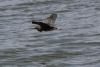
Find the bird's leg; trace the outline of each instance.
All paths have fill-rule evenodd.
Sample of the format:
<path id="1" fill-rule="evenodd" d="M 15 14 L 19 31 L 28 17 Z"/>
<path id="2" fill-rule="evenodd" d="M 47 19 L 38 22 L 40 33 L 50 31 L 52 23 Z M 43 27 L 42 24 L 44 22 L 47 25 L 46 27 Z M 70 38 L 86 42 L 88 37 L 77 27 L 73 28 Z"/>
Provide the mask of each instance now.
<path id="1" fill-rule="evenodd" d="M 56 28 L 56 30 L 62 30 L 62 28 Z"/>
<path id="2" fill-rule="evenodd" d="M 53 28 L 56 30 L 62 30 L 62 28 Z"/>

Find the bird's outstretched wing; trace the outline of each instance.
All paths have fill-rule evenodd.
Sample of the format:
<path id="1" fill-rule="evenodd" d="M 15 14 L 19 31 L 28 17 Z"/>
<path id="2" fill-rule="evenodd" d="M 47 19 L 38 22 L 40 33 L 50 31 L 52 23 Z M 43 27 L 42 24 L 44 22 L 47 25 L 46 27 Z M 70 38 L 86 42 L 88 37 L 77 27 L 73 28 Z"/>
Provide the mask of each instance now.
<path id="1" fill-rule="evenodd" d="M 41 28 L 45 28 L 48 27 L 46 28 L 51 27 L 47 24 L 42 22 L 38 22 L 32 21 L 32 24 L 36 24 L 40 26 Z"/>
<path id="2" fill-rule="evenodd" d="M 51 16 L 45 19 L 45 23 L 49 24 L 49 25 L 53 26 L 56 20 L 57 16 L 58 15 L 53 13 L 50 15 Z"/>

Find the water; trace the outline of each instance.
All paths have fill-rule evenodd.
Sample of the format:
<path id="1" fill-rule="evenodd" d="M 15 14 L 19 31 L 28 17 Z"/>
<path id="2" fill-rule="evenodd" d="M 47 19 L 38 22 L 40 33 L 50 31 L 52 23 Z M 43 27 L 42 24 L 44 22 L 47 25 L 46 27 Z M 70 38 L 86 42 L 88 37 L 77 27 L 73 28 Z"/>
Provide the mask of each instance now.
<path id="1" fill-rule="evenodd" d="M 98 0 L 60 0 L 62 1 L 54 0 L 7 0 L 0 0 L 0 67 L 99 67 L 100 65 L 100 1 Z M 52 13 L 57 13 L 58 16 L 55 25 L 56 27 L 60 27 L 64 29 L 62 30 L 57 30 L 45 32 L 38 32 L 37 30 L 29 29 L 36 26 L 38 26 L 31 23 L 32 20 L 38 21 L 42 21 L 50 15 Z"/>

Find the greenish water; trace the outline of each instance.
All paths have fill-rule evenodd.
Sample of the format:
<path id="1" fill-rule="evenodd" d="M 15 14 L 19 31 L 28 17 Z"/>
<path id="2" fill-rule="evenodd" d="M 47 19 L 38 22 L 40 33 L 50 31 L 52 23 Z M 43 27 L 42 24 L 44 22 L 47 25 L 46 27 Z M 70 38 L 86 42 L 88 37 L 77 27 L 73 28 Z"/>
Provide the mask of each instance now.
<path id="1" fill-rule="evenodd" d="M 99 67 L 100 65 L 100 1 L 98 0 L 60 0 L 62 1 L 54 0 L 23 0 L 25 1 L 17 0 L 0 0 L 0 67 Z M 60 27 L 64 29 L 62 30 L 57 30 L 45 32 L 38 32 L 37 30 L 29 29 L 36 26 L 38 26 L 31 23 L 32 20 L 38 21 L 42 21 L 50 15 L 52 13 L 57 13 L 58 16 L 55 25 L 56 27 Z"/>

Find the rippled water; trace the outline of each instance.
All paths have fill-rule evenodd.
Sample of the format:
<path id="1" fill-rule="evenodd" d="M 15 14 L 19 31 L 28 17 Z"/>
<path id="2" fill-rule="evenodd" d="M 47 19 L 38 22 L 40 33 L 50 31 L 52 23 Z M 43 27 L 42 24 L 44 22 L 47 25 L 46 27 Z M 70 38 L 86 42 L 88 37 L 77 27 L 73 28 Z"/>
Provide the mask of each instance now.
<path id="1" fill-rule="evenodd" d="M 98 0 L 60 0 L 62 1 L 54 0 L 0 0 L 0 67 L 100 67 L 100 20 L 100 1 Z M 37 30 L 29 29 L 36 26 L 38 26 L 31 23 L 32 20 L 38 21 L 42 21 L 50 15 L 52 13 L 57 13 L 58 15 L 55 25 L 56 27 L 60 27 L 64 29 L 62 30 L 57 30 L 45 32 L 38 32 Z"/>

